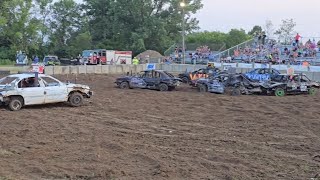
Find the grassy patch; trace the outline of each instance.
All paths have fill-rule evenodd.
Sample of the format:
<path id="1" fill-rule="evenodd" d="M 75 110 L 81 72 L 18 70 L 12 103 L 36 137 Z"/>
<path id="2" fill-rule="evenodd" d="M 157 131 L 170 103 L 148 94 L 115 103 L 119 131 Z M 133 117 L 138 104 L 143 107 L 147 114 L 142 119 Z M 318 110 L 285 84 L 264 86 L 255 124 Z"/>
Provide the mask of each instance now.
<path id="1" fill-rule="evenodd" d="M 11 64 L 11 66 L 15 64 L 15 62 L 8 59 L 0 59 L 0 66 L 4 66 L 2 65 L 6 66 L 10 66 Z"/>

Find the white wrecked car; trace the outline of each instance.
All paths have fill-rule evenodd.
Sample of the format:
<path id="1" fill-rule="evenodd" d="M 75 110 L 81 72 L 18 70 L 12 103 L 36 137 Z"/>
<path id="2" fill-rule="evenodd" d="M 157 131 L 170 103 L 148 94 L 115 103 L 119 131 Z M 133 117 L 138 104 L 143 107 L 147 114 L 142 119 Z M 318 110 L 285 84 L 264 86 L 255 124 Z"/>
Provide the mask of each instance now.
<path id="1" fill-rule="evenodd" d="M 15 111 L 20 110 L 23 106 L 45 104 L 63 102 L 68 102 L 72 106 L 78 107 L 83 104 L 83 98 L 89 98 L 93 95 L 88 85 L 84 85 L 68 83 L 63 83 L 55 78 L 48 75 L 39 74 L 37 79 L 34 73 L 25 73 L 23 74 L 18 74 L 10 75 L 0 79 L 0 103 L 8 106 L 10 110 Z"/>

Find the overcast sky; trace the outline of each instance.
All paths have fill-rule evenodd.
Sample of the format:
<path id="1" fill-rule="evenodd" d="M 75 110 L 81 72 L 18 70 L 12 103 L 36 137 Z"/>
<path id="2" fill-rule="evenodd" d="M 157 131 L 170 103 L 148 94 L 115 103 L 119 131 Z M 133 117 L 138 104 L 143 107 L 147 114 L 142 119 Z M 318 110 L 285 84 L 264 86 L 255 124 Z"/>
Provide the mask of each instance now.
<path id="1" fill-rule="evenodd" d="M 320 15 L 320 0 L 203 0 L 204 7 L 195 15 L 200 21 L 201 30 L 217 30 L 225 32 L 233 28 L 242 28 L 249 31 L 254 25 L 264 26 L 267 19 L 272 21 L 276 29 L 281 23 L 281 19 L 286 19 L 293 18 L 297 25 L 295 29 L 298 32 L 303 36 L 315 36 L 320 37 L 320 23 L 318 23 Z"/>
<path id="2" fill-rule="evenodd" d="M 218 30 L 223 32 L 227 32 L 232 28 L 242 28 L 248 31 L 255 25 L 264 26 L 267 19 L 272 21 L 277 29 L 282 19 L 286 19 L 293 18 L 297 25 L 295 30 L 305 37 L 320 37 L 320 25 L 319 21 L 320 15 L 320 0 L 203 0 L 204 7 L 195 16 L 200 22 L 201 31 L 206 30 Z M 83 0 L 76 0 L 77 2 L 81 2 Z"/>

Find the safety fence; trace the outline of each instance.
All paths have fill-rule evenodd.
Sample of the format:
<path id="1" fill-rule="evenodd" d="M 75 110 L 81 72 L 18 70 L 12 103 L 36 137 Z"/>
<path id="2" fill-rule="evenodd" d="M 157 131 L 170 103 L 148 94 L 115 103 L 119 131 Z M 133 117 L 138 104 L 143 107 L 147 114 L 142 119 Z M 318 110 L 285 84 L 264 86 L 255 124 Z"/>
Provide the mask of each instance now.
<path id="1" fill-rule="evenodd" d="M 148 64 L 142 64 L 138 65 L 96 65 L 88 66 L 90 65 L 70 66 L 49 66 L 45 67 L 45 74 L 53 75 L 62 74 L 60 75 L 75 74 L 115 74 L 138 73 L 148 68 Z M 296 73 L 300 73 L 301 72 L 306 74 L 313 80 L 320 81 L 320 66 L 308 66 L 310 67 L 302 66 L 275 65 L 267 64 L 262 64 L 254 63 L 250 64 L 244 63 L 214 63 L 215 66 L 221 69 L 235 68 L 237 73 L 242 73 L 247 72 L 255 68 L 273 68 L 285 73 L 289 68 L 293 68 Z M 155 69 L 167 71 L 173 73 L 179 73 L 187 71 L 193 71 L 202 68 L 206 67 L 206 65 L 198 65 L 176 64 L 153 64 Z M 3 66 L 0 71 L 13 73 L 24 72 L 28 71 L 29 67 L 22 67 L 19 69 L 7 69 Z"/>

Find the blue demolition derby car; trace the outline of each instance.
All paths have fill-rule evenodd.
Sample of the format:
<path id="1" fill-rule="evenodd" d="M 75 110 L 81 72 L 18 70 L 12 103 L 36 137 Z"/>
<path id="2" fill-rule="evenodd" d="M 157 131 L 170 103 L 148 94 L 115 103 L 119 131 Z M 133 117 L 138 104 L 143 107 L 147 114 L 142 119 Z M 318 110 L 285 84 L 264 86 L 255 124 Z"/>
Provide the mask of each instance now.
<path id="1" fill-rule="evenodd" d="M 180 78 L 177 78 L 171 74 L 165 71 L 159 70 L 147 70 L 142 72 L 140 75 L 129 75 L 117 78 L 115 82 L 120 89 L 126 89 L 130 88 L 131 89 L 135 88 L 146 89 L 152 89 L 162 91 L 170 91 L 174 90 L 177 86 L 179 86 L 182 81 Z"/>
<path id="2" fill-rule="evenodd" d="M 237 95 L 246 94 L 259 94 L 263 93 L 263 89 L 264 85 L 262 82 L 253 81 L 249 79 L 243 74 L 229 74 L 225 73 L 215 77 L 204 79 L 205 78 L 200 79 L 197 81 L 197 85 L 199 92 L 207 92 L 223 94 Z"/>
<path id="3" fill-rule="evenodd" d="M 275 77 L 281 73 L 277 70 L 272 68 L 258 68 L 246 73 L 245 72 L 245 76 L 249 79 L 255 81 L 261 81 L 259 82 L 267 81 Z"/>

